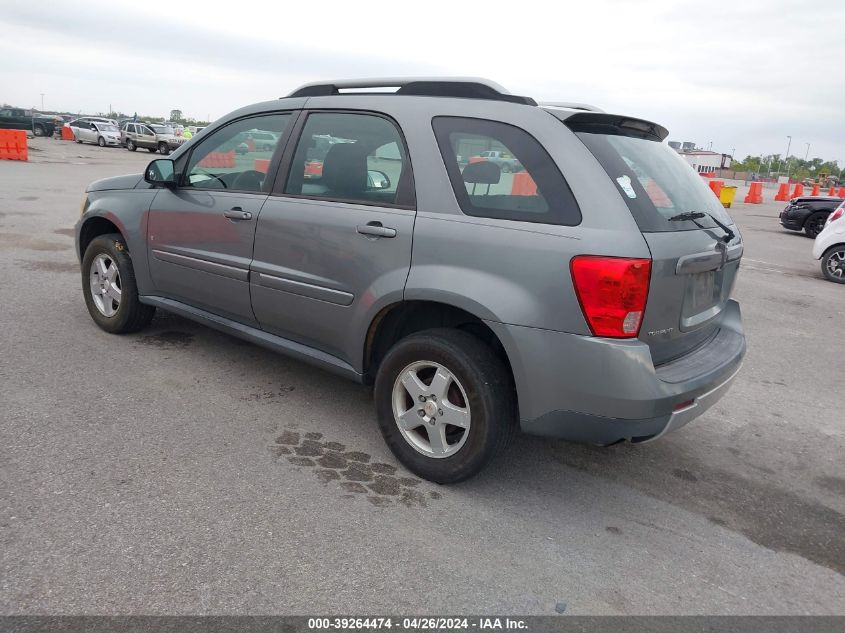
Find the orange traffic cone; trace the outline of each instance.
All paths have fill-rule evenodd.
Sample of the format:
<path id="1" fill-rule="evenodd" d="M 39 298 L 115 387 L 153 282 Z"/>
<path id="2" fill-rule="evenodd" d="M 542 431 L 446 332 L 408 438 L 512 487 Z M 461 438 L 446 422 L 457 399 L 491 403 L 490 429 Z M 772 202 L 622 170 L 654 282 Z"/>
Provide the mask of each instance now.
<path id="1" fill-rule="evenodd" d="M 826 195 L 833 197 L 836 195 L 836 188 L 832 186 L 831 186 L 828 191 L 828 194 Z"/>
<path id="2" fill-rule="evenodd" d="M 840 187 L 838 191 L 838 197 L 843 198 L 845 198 L 845 187 Z"/>
<path id="3" fill-rule="evenodd" d="M 752 182 L 750 185 L 749 191 L 744 200 L 745 203 L 760 204 L 763 202 L 762 193 L 762 182 Z"/>
<path id="4" fill-rule="evenodd" d="M 812 190 L 811 192 L 811 196 L 816 196 L 820 195 L 820 187 L 818 184 L 814 185 Z"/>
<path id="5" fill-rule="evenodd" d="M 779 189 L 774 199 L 776 201 L 789 201 L 789 187 L 788 183 L 783 183 L 779 185 Z"/>
<path id="6" fill-rule="evenodd" d="M 792 198 L 796 198 L 800 197 L 804 195 L 804 189 L 803 184 L 799 183 L 798 182 L 795 186 L 793 191 L 791 195 Z"/>
<path id="7" fill-rule="evenodd" d="M 722 187 L 724 186 L 724 181 L 718 180 L 710 180 L 708 184 L 718 199 L 720 196 Z"/>

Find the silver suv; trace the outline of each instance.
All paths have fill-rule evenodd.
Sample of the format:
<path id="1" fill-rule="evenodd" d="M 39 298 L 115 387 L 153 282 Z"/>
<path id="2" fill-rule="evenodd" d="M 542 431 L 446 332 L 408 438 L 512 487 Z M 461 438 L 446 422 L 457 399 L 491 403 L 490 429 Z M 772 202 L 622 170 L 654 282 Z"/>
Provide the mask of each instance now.
<path id="1" fill-rule="evenodd" d="M 185 142 L 184 138 L 177 136 L 172 128 L 165 125 L 134 122 L 125 122 L 121 128 L 121 144 L 131 151 L 135 151 L 139 148 L 146 148 L 152 153 L 158 152 L 165 155 L 178 148 Z"/>
<path id="2" fill-rule="evenodd" d="M 739 307 L 730 297 L 744 247 L 739 232 L 710 189 L 664 141 L 668 132 L 658 124 L 581 105 L 545 105 L 511 94 L 490 81 L 470 79 L 389 80 L 308 84 L 283 99 L 247 106 L 219 120 L 168 159 L 153 160 L 142 175 L 109 178 L 91 183 L 76 234 L 85 302 L 94 321 L 107 332 L 126 333 L 146 327 L 158 307 L 373 386 L 377 421 L 388 446 L 409 470 L 434 482 L 455 482 L 474 475 L 517 431 L 605 445 L 624 440 L 647 442 L 685 425 L 722 397 L 739 370 L 746 348 Z M 273 145 L 235 152 L 245 132 L 267 132 Z M 509 174 L 481 154 L 492 151 L 514 157 L 523 169 Z"/>

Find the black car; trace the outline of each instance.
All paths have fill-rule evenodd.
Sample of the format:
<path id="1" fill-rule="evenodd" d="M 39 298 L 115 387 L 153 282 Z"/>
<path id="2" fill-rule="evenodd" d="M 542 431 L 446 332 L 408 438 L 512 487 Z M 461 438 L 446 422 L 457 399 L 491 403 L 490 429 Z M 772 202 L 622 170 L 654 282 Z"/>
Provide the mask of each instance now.
<path id="1" fill-rule="evenodd" d="M 783 227 L 792 230 L 799 231 L 804 230 L 807 236 L 815 238 L 824 226 L 827 218 L 837 207 L 842 202 L 842 198 L 827 196 L 810 196 L 791 199 L 779 217 Z"/>

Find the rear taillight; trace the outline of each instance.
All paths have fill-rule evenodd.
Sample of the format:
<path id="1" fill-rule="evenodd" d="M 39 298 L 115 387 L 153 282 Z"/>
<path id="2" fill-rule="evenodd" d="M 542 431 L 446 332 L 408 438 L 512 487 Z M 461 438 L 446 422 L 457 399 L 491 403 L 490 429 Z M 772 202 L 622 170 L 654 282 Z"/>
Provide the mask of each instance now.
<path id="1" fill-rule="evenodd" d="M 571 271 L 576 294 L 587 322 L 593 334 L 601 337 L 630 338 L 638 336 L 648 295 L 651 265 L 651 259 L 635 259 L 583 255 L 572 258 Z"/>
<path id="2" fill-rule="evenodd" d="M 832 222 L 836 220 L 837 220 L 845 214 L 845 207 L 841 206 L 838 208 L 832 213 L 828 222 Z"/>

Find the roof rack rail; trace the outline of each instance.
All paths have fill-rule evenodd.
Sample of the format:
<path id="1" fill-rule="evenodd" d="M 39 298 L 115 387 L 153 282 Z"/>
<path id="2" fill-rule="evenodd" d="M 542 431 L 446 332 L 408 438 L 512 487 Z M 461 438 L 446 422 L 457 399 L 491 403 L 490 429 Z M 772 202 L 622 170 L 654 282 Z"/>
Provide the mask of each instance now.
<path id="1" fill-rule="evenodd" d="M 367 93 L 369 89 L 397 88 L 392 94 L 401 95 L 452 97 L 502 101 L 537 106 L 536 101 L 529 97 L 514 95 L 498 84 L 487 79 L 467 77 L 393 77 L 389 78 L 359 79 L 307 83 L 293 91 L 287 97 L 302 97 L 338 95 L 345 91 L 353 93 Z M 370 93 L 385 94 L 381 91 L 370 91 Z"/>
<path id="2" fill-rule="evenodd" d="M 542 107 L 553 107 L 571 109 L 602 113 L 605 111 L 590 104 L 575 102 L 540 102 L 538 105 Z"/>

